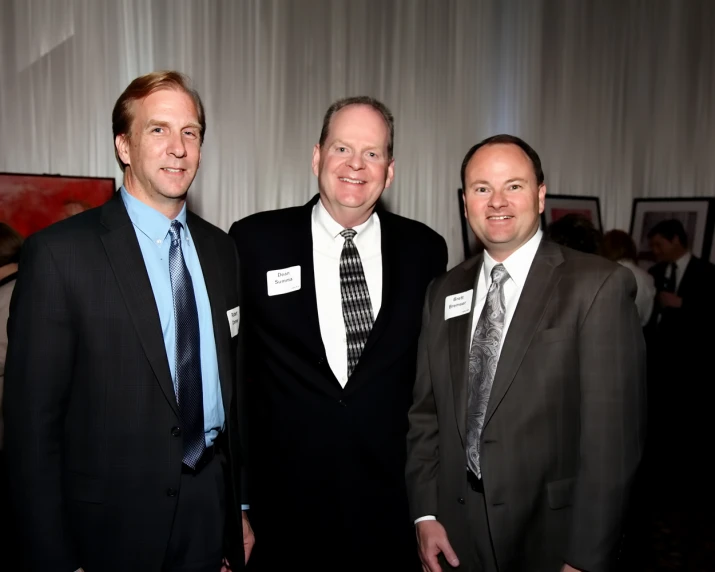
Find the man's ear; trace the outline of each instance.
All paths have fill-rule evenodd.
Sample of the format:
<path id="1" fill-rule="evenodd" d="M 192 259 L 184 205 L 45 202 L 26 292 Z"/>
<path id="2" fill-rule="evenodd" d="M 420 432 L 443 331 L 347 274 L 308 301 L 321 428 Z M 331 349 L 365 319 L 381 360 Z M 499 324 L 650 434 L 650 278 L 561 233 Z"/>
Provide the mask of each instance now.
<path id="1" fill-rule="evenodd" d="M 130 165 L 129 147 L 130 143 L 126 134 L 120 134 L 115 137 L 115 146 L 117 150 L 118 155 L 121 161 L 126 165 Z"/>
<path id="2" fill-rule="evenodd" d="M 315 176 L 318 177 L 319 175 L 319 169 L 321 150 L 319 143 L 314 146 L 312 162 L 312 169 Z"/>

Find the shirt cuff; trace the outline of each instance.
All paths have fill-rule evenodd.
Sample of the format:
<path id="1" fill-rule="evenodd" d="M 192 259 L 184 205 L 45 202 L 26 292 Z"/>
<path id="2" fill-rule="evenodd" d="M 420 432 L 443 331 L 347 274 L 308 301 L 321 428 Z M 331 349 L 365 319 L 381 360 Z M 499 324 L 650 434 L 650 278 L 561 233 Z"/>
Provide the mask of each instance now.
<path id="1" fill-rule="evenodd" d="M 422 521 L 433 520 L 437 520 L 435 516 L 431 515 L 427 515 L 416 519 L 414 522 L 415 525 L 420 522 Z"/>
<path id="2" fill-rule="evenodd" d="M 250 509 L 250 505 L 246 504 L 242 504 L 241 506 L 241 510 L 244 511 L 245 511 Z"/>

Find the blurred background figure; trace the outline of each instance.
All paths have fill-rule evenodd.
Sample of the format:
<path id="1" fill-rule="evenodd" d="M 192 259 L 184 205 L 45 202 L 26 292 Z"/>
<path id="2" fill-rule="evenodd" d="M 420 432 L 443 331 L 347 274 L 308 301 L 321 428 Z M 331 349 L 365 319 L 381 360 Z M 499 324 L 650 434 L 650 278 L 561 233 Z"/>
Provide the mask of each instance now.
<path id="1" fill-rule="evenodd" d="M 654 277 L 637 265 L 637 247 L 630 235 L 622 230 L 615 229 L 609 231 L 603 236 L 600 253 L 609 260 L 616 262 L 630 269 L 636 278 L 637 287 L 636 304 L 643 327 L 647 324 L 652 313 L 656 293 Z"/>
<path id="2" fill-rule="evenodd" d="M 8 340 L 6 327 L 9 313 L 9 306 L 17 274 L 19 257 L 23 241 L 22 236 L 6 223 L 0 221 L 0 527 L 6 532 L 0 535 L 0 568 L 13 565 L 12 555 L 14 542 L 10 535 L 13 528 L 10 516 L 10 510 L 4 452 L 3 396 L 5 360 Z"/>
<path id="3" fill-rule="evenodd" d="M 590 219 L 582 215 L 575 213 L 570 213 L 550 223 L 547 227 L 545 233 L 546 237 L 559 244 L 581 252 L 592 254 L 599 254 L 600 250 L 602 237 L 601 233 L 594 225 Z"/>

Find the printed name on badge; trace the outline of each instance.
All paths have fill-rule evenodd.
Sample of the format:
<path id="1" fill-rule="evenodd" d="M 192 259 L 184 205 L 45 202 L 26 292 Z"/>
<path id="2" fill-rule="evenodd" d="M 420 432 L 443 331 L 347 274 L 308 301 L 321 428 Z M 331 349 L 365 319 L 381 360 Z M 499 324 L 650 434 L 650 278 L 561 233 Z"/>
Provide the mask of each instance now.
<path id="1" fill-rule="evenodd" d="M 227 315 L 230 327 L 231 337 L 234 337 L 238 334 L 240 321 L 240 307 L 239 306 L 227 311 Z"/>
<path id="2" fill-rule="evenodd" d="M 294 266 L 288 268 L 277 270 L 267 271 L 267 292 L 269 296 L 281 295 L 301 289 L 301 266 Z"/>
<path id="3" fill-rule="evenodd" d="M 450 295 L 445 298 L 445 308 L 444 315 L 446 320 L 469 313 L 471 310 L 473 293 L 473 289 L 457 294 Z"/>

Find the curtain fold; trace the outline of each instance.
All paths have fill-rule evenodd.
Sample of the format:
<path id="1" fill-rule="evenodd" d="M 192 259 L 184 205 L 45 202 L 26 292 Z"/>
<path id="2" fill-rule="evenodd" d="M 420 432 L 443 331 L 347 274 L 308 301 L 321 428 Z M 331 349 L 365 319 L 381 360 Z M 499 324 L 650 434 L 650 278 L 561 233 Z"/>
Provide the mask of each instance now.
<path id="1" fill-rule="evenodd" d="M 715 2 L 706 0 L 163 0 L 0 0 L 0 171 L 115 177 L 119 185 L 122 175 L 114 160 L 110 112 L 121 91 L 136 76 L 156 69 L 177 69 L 191 76 L 206 105 L 208 126 L 202 165 L 189 197 L 193 210 L 226 230 L 233 221 L 257 211 L 302 204 L 318 189 L 311 171 L 311 157 L 326 108 L 338 97 L 361 94 L 373 95 L 391 107 L 396 119 L 396 179 L 383 198 L 392 211 L 422 221 L 444 235 L 450 248 L 450 267 L 463 259 L 457 196 L 460 164 L 467 148 L 483 138 L 503 131 L 524 137 L 542 155 L 549 193 L 599 196 L 605 228 L 628 228 L 633 197 L 715 196 Z"/>

